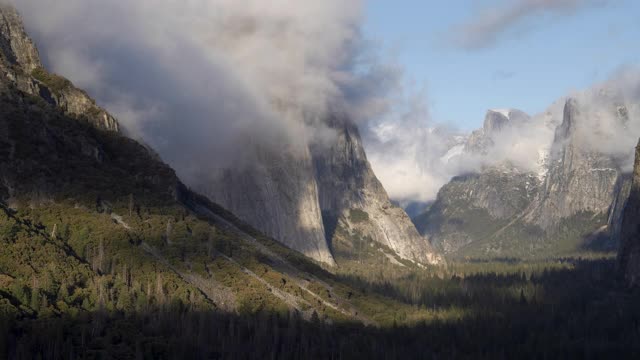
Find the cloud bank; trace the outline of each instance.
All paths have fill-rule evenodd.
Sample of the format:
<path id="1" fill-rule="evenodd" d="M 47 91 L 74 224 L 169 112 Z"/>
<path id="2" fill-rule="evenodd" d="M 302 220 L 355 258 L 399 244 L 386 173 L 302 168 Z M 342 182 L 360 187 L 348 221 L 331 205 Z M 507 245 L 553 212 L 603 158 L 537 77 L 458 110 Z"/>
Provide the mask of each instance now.
<path id="1" fill-rule="evenodd" d="M 629 67 L 619 70 L 610 79 L 587 90 L 573 95 L 578 102 L 579 116 L 574 130 L 578 145 L 595 152 L 604 154 L 613 158 L 624 171 L 632 171 L 635 154 L 634 150 L 640 136 L 640 67 Z"/>
<path id="2" fill-rule="evenodd" d="M 28 30 L 38 43 L 45 62 L 54 72 L 62 74 L 90 92 L 103 105 L 115 114 L 132 135 L 144 139 L 187 180 L 200 176 L 203 171 L 211 172 L 253 161 L 253 156 L 265 148 L 293 154 L 304 152 L 310 142 L 329 142 L 333 134 L 322 121 L 333 112 L 346 113 L 357 121 L 363 121 L 387 110 L 388 89 L 396 86 L 396 69 L 380 63 L 359 31 L 363 4 L 359 1 L 324 0 L 320 1 L 276 0 L 271 1 L 253 0 L 108 0 L 20 0 L 13 2 L 25 19 Z"/>
<path id="3" fill-rule="evenodd" d="M 490 47 L 507 37 L 514 34 L 517 29 L 529 21 L 531 27 L 541 25 L 545 17 L 559 17 L 573 15 L 582 10 L 607 4 L 610 0 L 514 0 L 512 1 L 504 1 L 499 5 L 481 10 L 477 15 L 466 22 L 451 29 L 452 35 L 451 40 L 456 46 L 468 50 L 475 50 Z"/>
<path id="4" fill-rule="evenodd" d="M 376 172 L 393 198 L 403 204 L 419 201 L 427 202 L 435 199 L 440 188 L 455 176 L 480 171 L 489 167 L 501 166 L 506 171 L 523 171 L 535 173 L 543 180 L 549 162 L 556 129 L 563 121 L 564 106 L 568 98 L 575 98 L 579 107 L 579 115 L 574 124 L 573 143 L 585 150 L 605 155 L 614 159 L 623 171 L 630 171 L 633 165 L 634 149 L 640 135 L 640 68 L 632 67 L 618 71 L 607 81 L 582 91 L 575 91 L 551 104 L 546 110 L 531 117 L 513 117 L 509 125 L 494 133 L 480 129 L 471 134 L 465 134 L 437 123 L 430 119 L 423 101 L 418 101 L 405 108 L 403 115 L 384 118 L 369 128 L 366 139 L 370 144 L 367 149 L 369 157 Z M 489 145 L 479 151 L 468 145 L 490 139 Z M 506 113 L 510 110 L 494 110 Z"/>
<path id="5" fill-rule="evenodd" d="M 333 132 L 324 126 L 323 118 L 333 113 L 346 113 L 360 125 L 368 156 L 376 173 L 392 198 L 403 203 L 434 200 L 438 190 L 454 176 L 506 161 L 528 171 L 540 171 L 540 162 L 551 143 L 555 126 L 562 121 L 563 99 L 528 121 L 504 130 L 485 154 L 470 154 L 463 151 L 468 135 L 431 119 L 425 93 L 409 87 L 400 67 L 386 60 L 360 33 L 363 5 L 362 1 L 232 0 L 64 0 L 20 0 L 15 2 L 49 67 L 86 89 L 103 105 L 116 115 L 131 133 L 153 146 L 187 183 L 197 181 L 203 173 L 213 174 L 227 167 L 251 163 L 263 147 L 293 154 L 306 151 L 310 142 L 331 144 Z M 519 0 L 491 14 L 486 14 L 462 27 L 463 31 L 482 34 L 468 44 L 489 44 L 500 38 L 505 30 L 533 14 L 543 13 L 568 14 L 602 2 L 572 0 Z M 586 131 L 584 139 L 603 151 L 622 158 L 631 152 L 639 134 L 637 108 L 630 108 L 629 123 L 604 126 L 605 122 L 614 121 L 597 101 L 586 99 L 584 103 L 593 104 L 588 126 L 601 129 L 594 135 Z M 637 71 L 626 71 L 602 87 L 617 89 L 616 96 L 625 100 L 640 99 Z"/>

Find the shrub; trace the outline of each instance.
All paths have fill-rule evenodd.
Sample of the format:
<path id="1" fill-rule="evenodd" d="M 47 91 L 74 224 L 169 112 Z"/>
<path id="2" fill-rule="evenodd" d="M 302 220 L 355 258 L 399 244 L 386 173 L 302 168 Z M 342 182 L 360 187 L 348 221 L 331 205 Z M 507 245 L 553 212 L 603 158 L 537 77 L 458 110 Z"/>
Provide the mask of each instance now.
<path id="1" fill-rule="evenodd" d="M 351 222 L 355 223 L 359 223 L 364 222 L 369 220 L 369 214 L 366 212 L 360 209 L 351 209 L 350 212 L 350 218 Z"/>
<path id="2" fill-rule="evenodd" d="M 74 85 L 67 79 L 55 74 L 50 73 L 43 68 L 38 67 L 32 71 L 32 77 L 49 87 L 52 92 L 57 93 L 67 90 Z"/>

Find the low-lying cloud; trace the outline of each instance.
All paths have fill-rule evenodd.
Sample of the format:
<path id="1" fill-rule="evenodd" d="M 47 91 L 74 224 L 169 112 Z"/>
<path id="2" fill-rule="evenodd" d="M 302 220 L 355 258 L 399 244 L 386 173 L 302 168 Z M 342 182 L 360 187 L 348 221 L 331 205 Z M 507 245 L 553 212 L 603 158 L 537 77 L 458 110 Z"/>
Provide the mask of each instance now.
<path id="1" fill-rule="evenodd" d="M 331 144 L 334 132 L 325 126 L 324 119 L 334 113 L 346 114 L 360 125 L 368 156 L 376 173 L 392 198 L 404 202 L 433 200 L 441 186 L 455 176 L 507 161 L 524 170 L 538 172 L 551 143 L 556 125 L 562 121 L 563 99 L 528 121 L 504 130 L 485 154 L 464 153 L 467 135 L 431 119 L 425 93 L 408 88 L 401 68 L 383 57 L 360 33 L 362 1 L 232 0 L 64 0 L 19 0 L 14 2 L 24 17 L 29 31 L 34 37 L 48 66 L 87 90 L 119 118 L 128 131 L 150 144 L 189 183 L 227 168 L 251 163 L 262 148 L 293 154 L 304 153 L 312 142 Z M 458 30 L 462 46 L 474 48 L 489 45 L 502 37 L 502 33 L 529 16 L 541 13 L 568 14 L 603 2 L 572 0 L 520 0 L 470 22 Z M 623 159 L 626 164 L 639 135 L 640 113 L 630 106 L 629 124 L 607 126 L 609 115 L 589 116 L 585 130 L 598 124 L 602 131 L 581 135 L 598 150 Z M 627 101 L 640 99 L 638 72 L 626 71 L 602 86 L 616 89 L 616 96 Z M 583 103 L 592 104 L 587 113 L 606 114 L 598 102 L 587 99 Z"/>
<path id="2" fill-rule="evenodd" d="M 309 142 L 331 141 L 332 134 L 322 121 L 333 112 L 347 113 L 358 121 L 387 110 L 387 87 L 395 86 L 395 69 L 376 63 L 375 51 L 370 51 L 360 32 L 362 1 L 246 0 L 135 0 L 22 0 L 14 2 L 39 46 L 45 61 L 53 71 L 68 77 L 79 86 L 86 89 L 119 118 L 128 131 L 149 143 L 187 180 L 200 175 L 203 171 L 212 172 L 231 166 L 240 166 L 265 147 L 292 154 L 306 151 Z"/>
<path id="3" fill-rule="evenodd" d="M 618 71 L 608 80 L 586 91 L 574 95 L 577 102 L 579 111 L 578 120 L 574 130 L 578 145 L 598 153 L 604 154 L 613 158 L 624 171 L 631 171 L 634 163 L 634 149 L 640 135 L 640 68 L 630 67 Z"/>
<path id="4" fill-rule="evenodd" d="M 573 92 L 551 104 L 546 110 L 529 118 L 513 119 L 510 124 L 497 133 L 487 133 L 480 129 L 473 134 L 465 134 L 438 123 L 430 118 L 423 98 L 409 103 L 403 111 L 398 111 L 369 127 L 365 139 L 368 143 L 368 155 L 376 172 L 392 197 L 403 205 L 416 201 L 428 202 L 435 199 L 440 188 L 455 176 L 482 171 L 489 167 L 502 166 L 504 171 L 519 171 L 530 172 L 544 178 L 549 162 L 553 161 L 551 152 L 557 128 L 562 124 L 565 104 L 568 98 L 575 98 L 579 108 L 579 116 L 574 119 L 572 141 L 584 150 L 604 155 L 614 159 L 622 171 L 630 171 L 633 164 L 634 148 L 640 136 L 640 70 L 636 68 L 627 68 L 616 73 L 607 81 L 582 91 Z M 479 151 L 465 149 L 474 135 L 490 139 L 490 145 Z M 509 110 L 495 110 L 505 113 Z"/>

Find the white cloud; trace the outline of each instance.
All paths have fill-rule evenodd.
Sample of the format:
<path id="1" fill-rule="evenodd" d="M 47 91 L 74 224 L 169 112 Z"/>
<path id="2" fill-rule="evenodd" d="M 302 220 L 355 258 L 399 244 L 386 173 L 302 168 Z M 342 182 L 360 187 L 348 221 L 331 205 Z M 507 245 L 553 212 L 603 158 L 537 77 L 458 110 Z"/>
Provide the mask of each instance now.
<path id="1" fill-rule="evenodd" d="M 323 125 L 323 119 L 332 112 L 345 112 L 360 124 L 369 159 L 375 171 L 392 198 L 399 200 L 430 200 L 451 177 L 507 159 L 525 169 L 536 171 L 539 149 L 549 145 L 554 132 L 544 123 L 551 117 L 557 122 L 562 105 L 554 105 L 548 114 L 540 114 L 537 122 L 508 130 L 505 136 L 498 138 L 487 156 L 458 156 L 442 161 L 451 147 L 461 141 L 459 132 L 430 120 L 425 94 L 405 86 L 408 82 L 399 66 L 383 58 L 360 34 L 362 1 L 232 0 L 20 0 L 16 2 L 49 65 L 87 90 L 118 116 L 128 129 L 148 142 L 188 181 L 205 171 L 210 172 L 252 160 L 256 147 L 268 146 L 279 151 L 293 152 L 311 142 L 331 142 L 332 132 Z M 532 14 L 543 12 L 570 13 L 594 1 L 519 0 L 490 15 L 484 15 L 462 27 L 461 34 L 477 32 L 477 39 L 467 38 L 468 44 L 485 45 L 497 40 L 504 30 Z M 609 153 L 631 151 L 638 135 L 633 124 L 632 131 L 622 134 L 623 140 L 598 143 Z M 615 80 L 628 96 L 637 90 L 638 79 L 624 75 Z"/>
<path id="2" fill-rule="evenodd" d="M 35 37 L 46 63 L 56 72 L 68 77 L 79 86 L 86 89 L 115 114 L 129 130 L 149 143 L 187 180 L 200 174 L 204 170 L 213 171 L 230 166 L 236 167 L 255 156 L 257 146 L 295 153 L 297 149 L 305 149 L 310 141 L 330 141 L 332 132 L 325 128 L 323 120 L 332 112 L 346 112 L 361 122 L 386 110 L 388 90 L 384 86 L 394 87 L 395 68 L 375 63 L 377 56 L 368 53 L 368 46 L 359 32 L 363 2 L 332 0 L 313 1 L 283 0 L 187 0 L 22 0 L 14 2 L 24 17 L 29 31 Z"/>
<path id="3" fill-rule="evenodd" d="M 549 108 L 525 121 L 514 122 L 499 133 L 491 137 L 492 145 L 485 149 L 485 153 L 463 152 L 459 144 L 466 141 L 469 134 L 463 134 L 438 124 L 429 118 L 424 99 L 419 97 L 381 118 L 366 134 L 367 150 L 374 169 L 392 197 L 402 203 L 434 200 L 439 189 L 455 176 L 480 171 L 485 168 L 508 163 L 521 171 L 537 173 L 541 176 L 545 173 L 545 162 L 554 139 L 556 127 L 562 123 L 565 102 L 569 96 L 578 100 L 580 115 L 576 121 L 574 137 L 575 144 L 588 151 L 592 151 L 615 158 L 622 170 L 630 170 L 633 163 L 634 148 L 640 136 L 640 69 L 628 67 L 613 75 L 610 80 L 586 90 L 572 93 L 554 102 Z M 628 121 L 621 121 L 622 106 L 626 109 Z"/>

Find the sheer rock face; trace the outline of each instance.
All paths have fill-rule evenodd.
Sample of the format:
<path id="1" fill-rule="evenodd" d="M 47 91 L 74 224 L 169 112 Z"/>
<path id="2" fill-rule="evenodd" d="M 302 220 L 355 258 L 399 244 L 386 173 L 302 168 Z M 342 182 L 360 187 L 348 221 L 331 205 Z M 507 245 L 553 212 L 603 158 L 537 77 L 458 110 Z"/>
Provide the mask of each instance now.
<path id="1" fill-rule="evenodd" d="M 548 173 L 542 190 L 537 200 L 532 206 L 532 210 L 527 216 L 527 220 L 546 229 L 557 223 L 560 219 L 567 218 L 580 212 L 588 212 L 596 214 L 608 213 L 611 206 L 617 197 L 618 183 L 622 173 L 618 165 L 611 157 L 591 150 L 577 135 L 576 128 L 581 117 L 586 115 L 581 113 L 579 105 L 575 100 L 569 99 L 565 105 L 563 122 L 557 129 L 552 147 Z"/>
<path id="2" fill-rule="evenodd" d="M 355 229 L 363 235 L 390 248 L 398 254 L 401 258 L 424 264 L 438 264 L 444 261 L 434 250 L 427 239 L 421 237 L 406 213 L 400 208 L 391 203 L 385 190 L 375 175 L 367 159 L 357 127 L 346 119 L 332 118 L 328 124 L 336 133 L 335 143 L 328 148 L 321 146 L 314 149 L 314 160 L 319 191 L 319 201 L 325 220 L 332 219 L 341 222 L 345 228 Z M 364 221 L 355 221 L 349 214 L 354 210 L 359 210 L 365 213 L 368 219 Z M 332 234 L 326 234 L 330 238 Z"/>
<path id="3" fill-rule="evenodd" d="M 77 88 L 69 81 L 54 74 L 48 73 L 43 67 L 36 47 L 25 31 L 22 20 L 17 12 L 10 6 L 0 4 L 0 72 L 20 90 L 29 94 L 40 97 L 44 100 L 60 108 L 68 115 L 88 121 L 96 127 L 103 130 L 119 132 L 119 125 L 115 118 L 99 106 L 83 91 Z"/>
<path id="4" fill-rule="evenodd" d="M 358 208 L 366 209 L 372 216 L 371 227 L 366 229 L 374 239 L 388 245 L 403 257 L 425 263 L 437 262 L 437 258 L 431 251 L 427 241 L 420 237 L 404 211 L 391 204 L 382 186 L 375 177 L 368 163 L 355 125 L 344 126 L 338 130 L 339 142 L 324 153 L 312 154 L 308 148 L 305 154 L 290 155 L 273 151 L 257 151 L 258 162 L 248 167 L 227 170 L 220 178 L 198 188 L 204 193 L 236 214 L 245 221 L 274 238 L 312 258 L 328 264 L 334 263 L 323 225 L 322 209 L 334 214 L 341 214 L 345 209 Z M 119 132 L 118 122 L 83 91 L 78 89 L 69 81 L 43 69 L 36 47 L 26 33 L 20 17 L 12 7 L 0 5 L 0 72 L 10 84 L 25 93 L 38 97 L 59 108 L 70 117 L 85 121 L 102 130 Z M 317 166 L 325 160 L 314 161 L 316 155 L 323 159 L 329 159 L 330 171 L 316 172 Z M 100 157 L 100 151 L 87 146 L 86 151 Z M 333 187 L 329 185 L 332 181 L 341 186 Z M 332 190 L 340 191 L 340 195 L 332 194 Z M 10 187 L 0 191 L 9 192 Z"/>
<path id="5" fill-rule="evenodd" d="M 242 169 L 227 169 L 221 177 L 200 188 L 211 200 L 221 204 L 238 216 L 263 232 L 290 247 L 318 261 L 333 265 L 334 261 L 325 238 L 322 216 L 318 202 L 318 189 L 313 173 L 313 167 L 310 154 L 308 153 L 298 156 L 262 151 L 254 164 Z"/>
<path id="6" fill-rule="evenodd" d="M 618 256 L 618 264 L 627 282 L 631 286 L 638 286 L 640 283 L 640 144 L 636 147 L 635 158 L 635 164 L 632 176 L 632 183 L 629 197 L 623 212 L 620 233 L 620 246 Z"/>
<path id="7" fill-rule="evenodd" d="M 331 235 L 325 232 L 325 223 L 339 220 L 345 228 L 356 229 L 363 235 L 389 247 L 403 258 L 424 264 L 442 263 L 442 258 L 435 253 L 427 240 L 420 236 L 404 210 L 392 205 L 383 187 L 374 174 L 369 164 L 356 126 L 347 120 L 333 118 L 326 124 L 335 131 L 334 139 L 325 144 L 312 146 L 304 156 L 281 154 L 262 150 L 255 164 L 243 170 L 227 169 L 222 177 L 200 188 L 211 199 L 221 204 L 258 229 L 312 258 L 331 265 L 335 264 L 330 248 Z M 356 209 L 366 212 L 369 220 L 365 222 L 350 221 L 349 212 Z"/>
<path id="8" fill-rule="evenodd" d="M 624 173 L 619 179 L 614 191 L 616 196 L 609 210 L 607 225 L 612 244 L 620 244 L 621 242 L 622 224 L 625 208 L 631 192 L 632 182 L 632 174 Z"/>
<path id="9" fill-rule="evenodd" d="M 21 66 L 28 74 L 38 68 L 42 68 L 38 52 L 33 42 L 26 33 L 19 15 L 12 7 L 0 4 L 0 47 L 3 57 L 9 64 Z"/>
<path id="10" fill-rule="evenodd" d="M 480 171 L 455 177 L 439 191 L 436 201 L 432 204 L 426 212 L 413 219 L 420 233 L 430 238 L 432 243 L 446 254 L 454 253 L 471 243 L 491 237 L 499 228 L 522 215 L 536 197 L 540 187 L 540 181 L 536 173 L 520 170 L 507 162 L 487 167 Z M 482 128 L 473 132 L 464 145 L 464 152 L 468 154 L 482 154 L 487 155 L 496 138 L 509 128 L 530 121 L 530 117 L 522 111 L 511 109 L 503 110 L 488 110 Z"/>
<path id="11" fill-rule="evenodd" d="M 594 146 L 585 140 L 585 132 L 595 132 L 586 125 L 597 121 L 587 121 L 589 116 L 600 116 L 589 111 L 589 107 L 571 98 L 563 103 L 562 122 L 557 124 L 551 148 L 543 163 L 539 174 L 519 170 L 504 164 L 487 168 L 475 174 L 456 177 L 439 192 L 437 200 L 426 213 L 414 219 L 420 232 L 431 237 L 433 244 L 447 253 L 455 253 L 469 244 L 480 241 L 488 244 L 486 248 L 507 248 L 504 238 L 506 234 L 530 241 L 550 244 L 543 251 L 550 251 L 557 236 L 558 225 L 567 221 L 577 226 L 578 221 L 570 220 L 581 216 L 591 218 L 589 225 L 594 229 L 571 229 L 573 237 L 581 236 L 582 231 L 589 231 L 597 229 L 596 233 L 584 235 L 584 239 L 570 239 L 576 243 L 582 241 L 587 245 L 598 238 L 598 248 L 611 249 L 618 242 L 623 210 L 631 182 L 621 169 L 619 161 L 610 155 L 594 150 Z M 489 111 L 482 129 L 473 133 L 464 151 L 482 152 L 492 144 L 492 136 L 503 131 L 508 124 L 504 111 Z M 598 111 L 609 111 L 622 124 L 628 121 L 628 112 L 614 101 L 603 99 L 603 103 L 611 105 Z"/>

